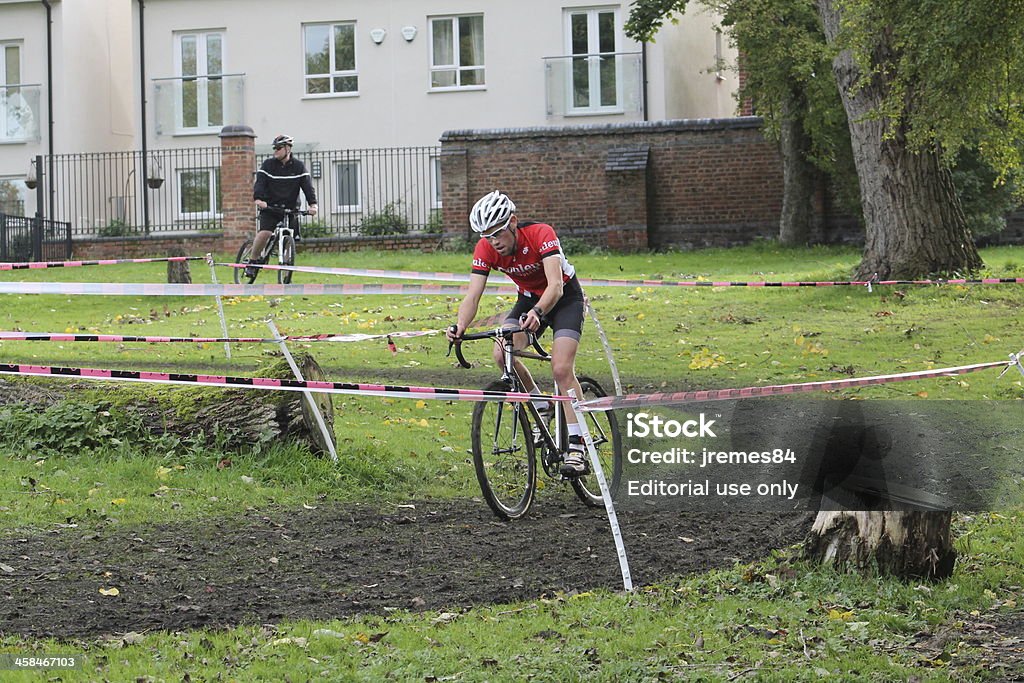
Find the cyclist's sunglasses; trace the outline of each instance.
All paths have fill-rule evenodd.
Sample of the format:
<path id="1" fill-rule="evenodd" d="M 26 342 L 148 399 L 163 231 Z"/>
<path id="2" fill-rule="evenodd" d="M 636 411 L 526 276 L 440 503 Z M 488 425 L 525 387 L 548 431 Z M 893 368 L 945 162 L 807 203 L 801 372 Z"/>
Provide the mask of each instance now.
<path id="1" fill-rule="evenodd" d="M 503 231 L 507 230 L 511 221 L 512 215 L 502 226 L 495 229 L 488 233 L 480 235 L 485 239 L 492 239 L 500 235 Z"/>
<path id="2" fill-rule="evenodd" d="M 282 145 L 277 145 L 273 146 L 273 148 L 275 151 L 287 147 L 287 145 Z"/>

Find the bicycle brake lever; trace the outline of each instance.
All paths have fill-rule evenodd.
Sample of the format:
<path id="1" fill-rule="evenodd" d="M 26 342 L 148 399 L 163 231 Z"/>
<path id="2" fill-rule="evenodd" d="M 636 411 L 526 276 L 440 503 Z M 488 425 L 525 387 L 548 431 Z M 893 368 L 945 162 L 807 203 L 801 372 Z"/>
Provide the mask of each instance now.
<path id="1" fill-rule="evenodd" d="M 451 357 L 452 350 L 455 344 L 455 340 L 449 340 L 448 350 L 445 357 Z M 456 325 L 453 325 L 448 328 L 448 330 L 454 332 L 458 329 Z"/>

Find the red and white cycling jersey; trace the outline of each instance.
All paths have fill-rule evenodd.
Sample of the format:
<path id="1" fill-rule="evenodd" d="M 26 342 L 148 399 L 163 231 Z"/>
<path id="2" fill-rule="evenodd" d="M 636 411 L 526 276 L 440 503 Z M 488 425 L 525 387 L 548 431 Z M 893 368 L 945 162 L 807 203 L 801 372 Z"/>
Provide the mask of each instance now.
<path id="1" fill-rule="evenodd" d="M 519 288 L 520 293 L 528 292 L 538 297 L 542 295 L 547 286 L 542 260 L 549 257 L 560 258 L 564 283 L 568 281 L 575 275 L 575 270 L 562 253 L 559 241 L 551 225 L 543 223 L 522 222 L 518 226 L 518 230 L 515 251 L 511 256 L 500 256 L 486 239 L 480 239 L 474 250 L 472 268 L 472 273 L 487 276 L 492 268 L 507 275 Z"/>

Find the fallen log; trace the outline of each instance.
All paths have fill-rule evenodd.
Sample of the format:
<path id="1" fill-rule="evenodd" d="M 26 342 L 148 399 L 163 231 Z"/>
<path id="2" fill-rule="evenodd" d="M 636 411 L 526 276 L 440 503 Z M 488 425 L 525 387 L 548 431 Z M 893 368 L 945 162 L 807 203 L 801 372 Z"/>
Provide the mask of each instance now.
<path id="1" fill-rule="evenodd" d="M 328 452 L 326 442 L 316 421 L 312 406 L 301 392 L 227 388 L 149 385 L 38 378 L 0 378 L 0 410 L 26 410 L 58 416 L 71 405 L 88 408 L 96 414 L 97 446 L 103 446 L 102 437 L 112 435 L 123 440 L 137 436 L 143 438 L 170 436 L 230 451 L 241 451 L 279 441 L 301 443 L 317 454 Z M 306 380 L 325 380 L 325 375 L 311 354 L 299 353 L 293 357 Z M 334 412 L 331 394 L 312 394 L 317 410 L 321 413 L 329 435 L 333 439 Z M 260 376 L 283 379 L 295 377 L 283 357 L 279 362 L 260 370 Z M 43 425 L 54 421 L 41 420 Z"/>

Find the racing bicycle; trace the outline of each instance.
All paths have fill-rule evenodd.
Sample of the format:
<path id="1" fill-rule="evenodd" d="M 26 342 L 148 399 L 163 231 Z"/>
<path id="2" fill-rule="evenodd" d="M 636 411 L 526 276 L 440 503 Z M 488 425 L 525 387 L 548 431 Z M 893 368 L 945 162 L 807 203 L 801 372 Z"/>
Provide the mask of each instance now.
<path id="1" fill-rule="evenodd" d="M 471 433 L 474 468 L 484 499 L 495 514 L 502 519 L 520 518 L 529 510 L 538 487 L 537 468 L 538 455 L 543 472 L 554 481 L 568 481 L 578 497 L 588 506 L 599 507 L 604 503 L 596 475 L 591 472 L 580 476 L 564 477 L 558 469 L 570 445 L 564 411 L 572 409 L 563 401 L 555 401 L 550 425 L 532 401 L 487 400 L 476 403 L 473 411 Z M 502 377 L 485 387 L 486 392 L 526 392 L 514 365 L 514 357 L 550 361 L 550 356 L 539 344 L 535 336 L 529 333 L 533 351 L 514 349 L 513 334 L 527 331 L 520 327 L 511 327 L 466 334 L 449 345 L 449 354 L 453 348 L 462 367 L 472 367 L 463 354 L 461 342 L 490 338 L 501 347 L 504 361 Z M 583 413 L 610 491 L 614 495 L 621 479 L 622 467 L 622 445 L 619 425 L 613 411 Z M 588 377 L 577 376 L 583 392 L 580 401 L 606 396 L 605 392 L 598 382 Z"/>
<path id="2" fill-rule="evenodd" d="M 254 239 L 250 238 L 245 241 L 239 250 L 235 264 L 245 264 L 247 259 L 251 262 L 263 264 L 269 263 L 271 258 L 276 254 L 279 266 L 291 266 L 295 264 L 295 232 L 291 226 L 290 216 L 308 216 L 311 212 L 280 207 L 269 206 L 261 210 L 279 214 L 280 218 L 275 227 L 271 237 L 258 258 L 253 258 L 252 250 Z M 253 276 L 246 275 L 245 269 L 236 267 L 234 273 L 234 282 L 250 284 L 254 282 L 258 276 L 260 269 L 256 268 Z M 293 273 L 289 270 L 277 270 L 277 276 L 279 284 L 290 284 Z"/>

